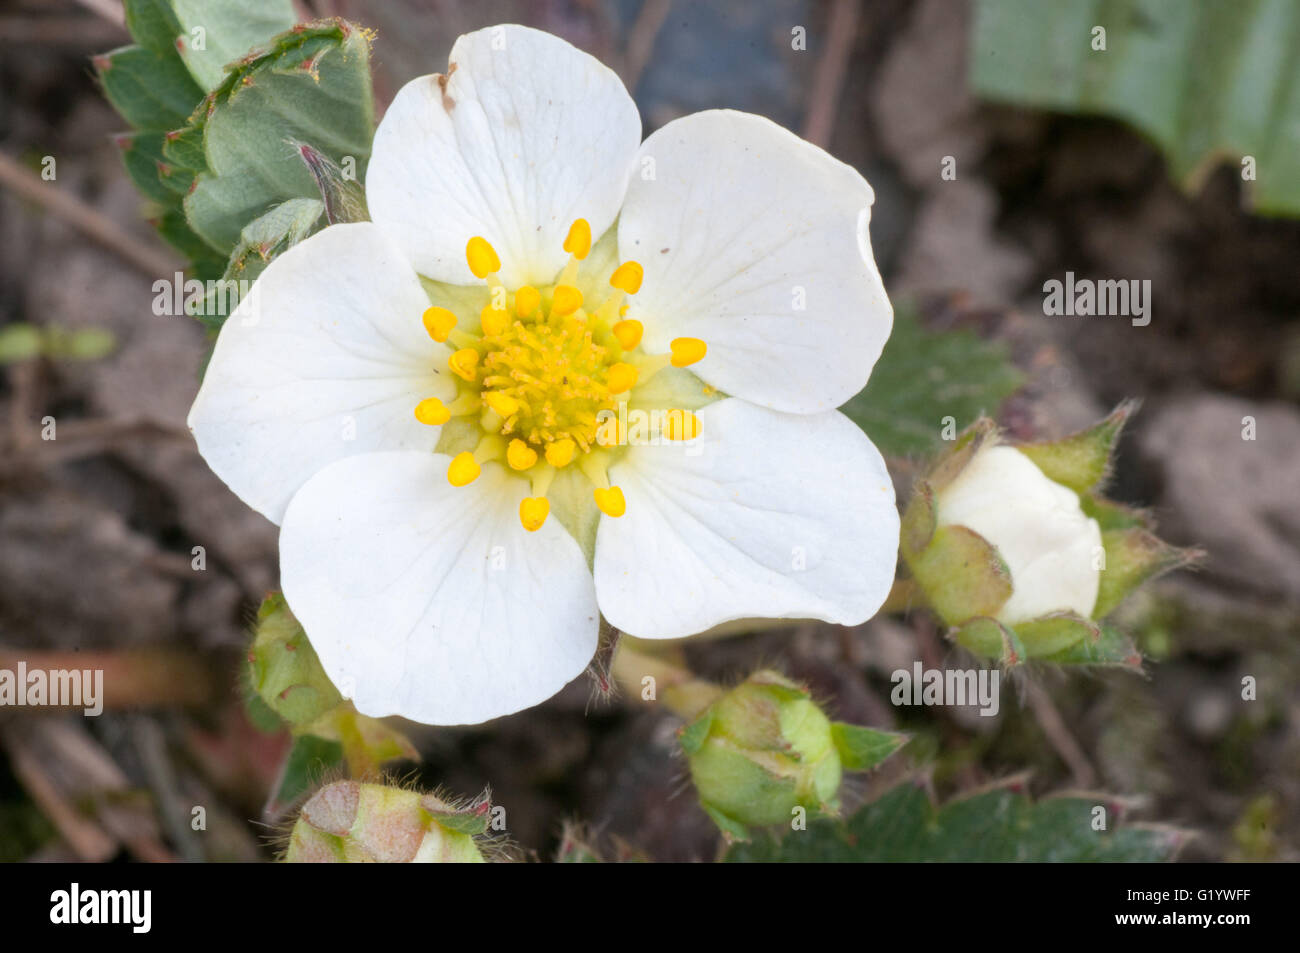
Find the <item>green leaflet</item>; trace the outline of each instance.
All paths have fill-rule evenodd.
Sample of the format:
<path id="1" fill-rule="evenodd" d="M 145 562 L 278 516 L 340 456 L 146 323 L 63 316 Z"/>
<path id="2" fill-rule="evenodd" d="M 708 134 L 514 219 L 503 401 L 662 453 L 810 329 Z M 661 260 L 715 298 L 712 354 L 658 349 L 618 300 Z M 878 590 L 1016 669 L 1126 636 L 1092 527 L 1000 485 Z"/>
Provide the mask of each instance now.
<path id="1" fill-rule="evenodd" d="M 840 409 L 862 428 L 886 456 L 925 455 L 943 447 L 944 417 L 954 417 L 953 433 L 959 431 L 983 413 L 995 416 L 1003 400 L 1022 384 L 1022 376 L 1009 362 L 1003 345 L 983 340 L 969 329 L 932 333 L 923 328 L 911 312 L 899 307 L 891 335 L 866 387 Z"/>
<path id="2" fill-rule="evenodd" d="M 936 808 L 923 788 L 904 782 L 844 820 L 818 819 L 810 821 L 806 831 L 790 831 L 779 841 L 767 833 L 729 849 L 726 862 L 1168 862 L 1188 836 L 1185 832 L 1166 826 L 1121 823 L 1121 806 L 1107 795 L 1052 796 L 1035 802 L 1021 791 L 1000 787 L 963 797 Z M 1104 807 L 1106 831 L 1094 830 L 1095 808 Z"/>
<path id="3" fill-rule="evenodd" d="M 1300 72 L 1293 52 L 1300 43 L 1300 7 L 1290 0 L 1240 0 L 1230 3 L 1193 3 L 1175 0 L 978 0 L 972 38 L 971 79 L 975 91 L 986 98 L 1074 113 L 1100 113 L 1126 120 L 1151 138 L 1165 154 L 1171 176 L 1186 189 L 1196 189 L 1210 169 L 1227 157 L 1252 156 L 1256 180 L 1244 182 L 1258 212 L 1300 215 Z M 1094 29 L 1105 28 L 1106 50 L 1092 49 Z"/>

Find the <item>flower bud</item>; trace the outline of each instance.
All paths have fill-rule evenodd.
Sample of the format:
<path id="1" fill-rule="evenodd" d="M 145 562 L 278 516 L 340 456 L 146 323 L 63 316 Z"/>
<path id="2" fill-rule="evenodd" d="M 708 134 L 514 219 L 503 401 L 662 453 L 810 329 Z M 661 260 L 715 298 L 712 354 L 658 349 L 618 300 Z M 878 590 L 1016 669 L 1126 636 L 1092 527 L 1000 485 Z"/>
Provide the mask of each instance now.
<path id="1" fill-rule="evenodd" d="M 937 527 L 963 527 L 976 533 L 997 551 L 1010 578 L 1011 592 L 994 617 L 1008 626 L 1056 612 L 1071 611 L 1083 617 L 1090 617 L 1097 598 L 1100 573 L 1101 531 L 1097 521 L 1084 514 L 1077 493 L 1049 479 L 1026 455 L 1011 446 L 987 446 L 980 449 L 952 482 L 936 493 Z"/>
<path id="2" fill-rule="evenodd" d="M 681 730 L 680 737 L 700 802 L 728 839 L 746 840 L 749 826 L 788 825 L 801 807 L 811 813 L 835 813 L 838 809 L 837 795 L 843 770 L 863 770 L 882 760 L 904 743 L 902 736 L 831 722 L 800 685 L 775 672 L 764 669 L 718 697 L 699 717 Z"/>
<path id="3" fill-rule="evenodd" d="M 1108 474 L 1117 437 L 1135 405 L 1127 402 L 1093 427 L 1056 441 L 1000 446 L 993 422 L 984 418 L 972 425 L 918 485 L 903 517 L 900 551 L 924 600 L 952 629 L 949 637 L 975 652 L 1013 665 L 1032 657 L 1064 664 L 1103 664 L 1139 667 L 1141 659 L 1128 638 L 1100 621 L 1141 582 L 1194 560 L 1200 554 L 1168 546 L 1153 535 L 1147 515 L 1104 499 L 1097 490 Z"/>
<path id="4" fill-rule="evenodd" d="M 484 858 L 473 837 L 486 831 L 488 820 L 487 802 L 462 812 L 432 796 L 413 791 L 354 781 L 339 781 L 324 786 L 305 804 L 293 828 L 285 860 L 292 863 L 379 862 L 398 863 L 484 863 Z"/>

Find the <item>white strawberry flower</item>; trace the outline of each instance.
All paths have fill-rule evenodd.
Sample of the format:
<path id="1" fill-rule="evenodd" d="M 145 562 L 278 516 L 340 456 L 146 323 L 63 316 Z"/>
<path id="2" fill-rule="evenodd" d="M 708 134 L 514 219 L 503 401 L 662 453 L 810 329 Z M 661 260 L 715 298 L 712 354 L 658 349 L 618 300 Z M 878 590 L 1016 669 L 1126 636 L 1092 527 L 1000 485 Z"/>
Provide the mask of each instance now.
<path id="1" fill-rule="evenodd" d="M 836 407 L 862 388 L 891 330 L 892 313 L 872 257 L 868 232 L 872 190 L 857 172 L 764 118 L 732 111 L 707 111 L 671 122 L 641 143 L 638 111 L 615 73 L 555 36 L 505 25 L 460 37 L 447 74 L 418 77 L 399 92 L 377 130 L 365 185 L 372 222 L 330 226 L 275 259 L 254 285 L 244 311 L 225 323 L 188 422 L 210 467 L 247 503 L 280 525 L 282 587 L 331 678 L 370 716 L 397 714 L 432 724 L 475 723 L 537 704 L 582 672 L 595 652 L 600 615 L 622 630 L 646 638 L 679 638 L 740 617 L 811 618 L 857 625 L 877 611 L 893 580 L 899 528 L 892 487 L 878 450 Z"/>

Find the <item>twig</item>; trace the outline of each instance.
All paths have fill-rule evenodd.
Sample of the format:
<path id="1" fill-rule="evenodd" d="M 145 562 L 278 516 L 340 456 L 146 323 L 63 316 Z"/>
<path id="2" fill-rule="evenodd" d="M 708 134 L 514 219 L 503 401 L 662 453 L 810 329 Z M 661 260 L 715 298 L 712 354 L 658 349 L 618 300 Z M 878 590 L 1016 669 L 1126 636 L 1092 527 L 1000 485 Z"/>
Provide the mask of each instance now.
<path id="1" fill-rule="evenodd" d="M 76 0 L 83 7 L 110 22 L 121 26 L 125 26 L 125 17 L 123 5 L 119 0 Z"/>
<path id="2" fill-rule="evenodd" d="M 827 32 L 828 40 L 827 47 L 818 64 L 809 99 L 803 134 L 805 139 L 823 148 L 828 148 L 837 113 L 839 100 L 851 52 L 856 39 L 860 13 L 860 0 L 832 0 Z"/>
<path id="3" fill-rule="evenodd" d="M 105 248 L 117 254 L 150 277 L 170 275 L 180 267 L 180 263 L 170 254 L 141 245 L 124 231 L 111 219 L 91 208 L 71 194 L 57 189 L 4 153 L 0 153 L 0 185 L 14 191 L 19 197 L 35 202 L 60 219 Z"/>
<path id="4" fill-rule="evenodd" d="M 624 56 L 622 76 L 626 88 L 631 92 L 635 92 L 637 84 L 650 58 L 658 35 L 671 9 L 672 0 L 644 0 L 629 33 Z"/>
<path id="5" fill-rule="evenodd" d="M 1097 774 L 1083 750 L 1069 730 L 1063 718 L 1048 694 L 1038 685 L 1032 682 L 1026 682 L 1026 698 L 1039 724 L 1052 746 L 1071 771 L 1075 785 L 1082 788 L 1091 788 L 1096 782 Z"/>
<path id="6" fill-rule="evenodd" d="M 0 43 L 21 45 L 66 47 L 76 49 L 100 49 L 121 43 L 123 30 L 110 24 L 91 20 L 83 16 L 49 17 L 8 16 L 0 19 Z"/>
<path id="7" fill-rule="evenodd" d="M 0 727 L 0 744 L 8 753 L 10 765 L 15 775 L 43 815 L 49 820 L 80 859 L 87 862 L 105 862 L 117 853 L 117 843 L 98 824 L 82 815 L 62 791 L 43 763 L 49 754 L 37 750 L 11 726 Z"/>

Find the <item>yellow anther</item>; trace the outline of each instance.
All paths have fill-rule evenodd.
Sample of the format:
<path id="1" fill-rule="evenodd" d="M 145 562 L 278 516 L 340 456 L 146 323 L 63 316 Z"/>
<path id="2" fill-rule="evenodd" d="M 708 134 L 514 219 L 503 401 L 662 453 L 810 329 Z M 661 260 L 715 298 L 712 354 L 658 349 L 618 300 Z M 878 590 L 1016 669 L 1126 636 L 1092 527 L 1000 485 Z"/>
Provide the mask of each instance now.
<path id="1" fill-rule="evenodd" d="M 699 418 L 689 410 L 681 410 L 675 409 L 667 412 L 664 424 L 664 433 L 669 440 L 677 441 L 693 439 L 699 435 L 701 428 Z"/>
<path id="2" fill-rule="evenodd" d="M 422 320 L 427 331 L 434 340 L 441 343 L 446 341 L 451 331 L 458 322 L 456 315 L 444 307 L 432 306 L 425 310 Z"/>
<path id="3" fill-rule="evenodd" d="M 504 421 L 518 412 L 521 406 L 519 400 L 506 394 L 496 391 L 486 391 L 481 394 L 483 402 L 500 416 Z"/>
<path id="4" fill-rule="evenodd" d="M 496 336 L 502 334 L 509 328 L 511 321 L 509 312 L 502 309 L 496 309 L 490 304 L 483 308 L 480 314 L 480 323 L 485 336 Z"/>
<path id="5" fill-rule="evenodd" d="M 614 518 L 621 517 L 626 511 L 626 502 L 621 488 L 614 486 L 606 488 L 596 487 L 593 491 L 594 500 L 599 509 L 604 513 Z"/>
<path id="6" fill-rule="evenodd" d="M 512 469 L 519 470 L 526 470 L 532 467 L 538 460 L 538 453 L 522 440 L 517 438 L 510 441 L 506 452 L 507 462 Z"/>
<path id="7" fill-rule="evenodd" d="M 640 343 L 644 330 L 643 324 L 639 321 L 634 319 L 627 319 L 615 323 L 611 329 L 613 334 L 624 350 L 634 350 Z"/>
<path id="8" fill-rule="evenodd" d="M 424 424 L 436 426 L 446 423 L 451 417 L 451 411 L 437 398 L 428 398 L 418 403 L 415 408 L 414 413 L 417 420 Z"/>
<path id="9" fill-rule="evenodd" d="M 630 295 L 636 294 L 641 286 L 644 274 L 642 266 L 638 262 L 629 260 L 619 265 L 612 274 L 609 280 L 610 285 Z"/>
<path id="10" fill-rule="evenodd" d="M 482 279 L 500 270 L 501 265 L 500 260 L 494 248 L 488 241 L 479 235 L 471 238 L 467 244 L 466 254 L 468 266 L 475 277 Z"/>
<path id="11" fill-rule="evenodd" d="M 697 338 L 681 337 L 671 340 L 670 345 L 672 366 L 681 368 L 696 363 L 705 356 L 707 349 L 706 342 Z"/>
<path id="12" fill-rule="evenodd" d="M 530 532 L 535 532 L 544 524 L 549 513 L 549 501 L 544 497 L 537 498 L 531 497 L 522 499 L 519 509 L 520 520 L 524 529 Z"/>
<path id="13" fill-rule="evenodd" d="M 537 289 L 526 284 L 517 290 L 515 294 L 515 305 L 517 314 L 522 318 L 527 319 L 535 312 L 542 299 Z"/>
<path id="14" fill-rule="evenodd" d="M 558 285 L 553 292 L 551 314 L 566 316 L 578 310 L 583 305 L 583 296 L 580 290 L 570 285 Z"/>
<path id="15" fill-rule="evenodd" d="M 563 249 L 579 260 L 585 259 L 590 252 L 592 241 L 590 225 L 585 219 L 580 218 L 574 221 L 563 244 Z"/>
<path id="16" fill-rule="evenodd" d="M 611 394 L 618 394 L 628 391 L 636 384 L 639 375 L 638 368 L 626 363 L 616 363 L 609 368 L 607 386 Z"/>
<path id="17" fill-rule="evenodd" d="M 473 382 L 476 378 L 476 368 L 480 358 L 478 351 L 473 348 L 462 348 L 452 354 L 449 360 L 449 367 L 456 374 L 467 381 Z"/>
<path id="18" fill-rule="evenodd" d="M 569 464 L 573 459 L 576 452 L 576 442 L 570 438 L 565 438 L 548 444 L 545 450 L 545 456 L 548 463 L 555 467 L 560 468 Z"/>
<path id="19" fill-rule="evenodd" d="M 452 460 L 447 473 L 448 480 L 451 485 L 457 487 L 463 487 L 474 481 L 481 474 L 481 467 L 472 452 L 465 451 L 460 453 Z"/>

